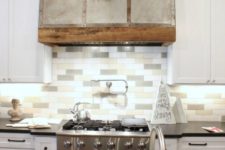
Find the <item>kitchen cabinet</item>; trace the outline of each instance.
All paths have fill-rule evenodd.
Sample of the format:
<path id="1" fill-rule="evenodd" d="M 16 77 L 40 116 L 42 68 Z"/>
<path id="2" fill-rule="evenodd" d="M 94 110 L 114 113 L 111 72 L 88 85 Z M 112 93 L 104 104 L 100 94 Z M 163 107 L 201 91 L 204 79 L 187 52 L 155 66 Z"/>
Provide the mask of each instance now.
<path id="1" fill-rule="evenodd" d="M 35 145 L 35 150 L 54 150 L 58 149 L 56 147 L 56 137 L 54 136 L 36 136 L 34 137 Z"/>
<path id="2" fill-rule="evenodd" d="M 180 150 L 178 149 L 177 148 L 177 138 L 172 138 L 174 139 L 165 139 L 166 145 L 166 150 Z M 159 147 L 158 141 L 156 141 L 156 150 L 160 150 Z"/>
<path id="3" fill-rule="evenodd" d="M 183 137 L 185 138 L 181 138 L 178 143 L 178 150 L 203 150 L 201 149 L 208 150 L 224 150 L 225 148 L 225 138 L 223 137 Z"/>
<path id="4" fill-rule="evenodd" d="M 222 16 L 225 12 L 225 1 L 223 0 L 216 1 L 210 0 L 176 0 L 176 25 L 177 39 L 175 43 L 169 48 L 168 57 L 168 84 L 177 84 L 181 83 L 187 84 L 191 83 L 202 84 L 221 84 L 225 83 L 225 71 L 220 67 L 225 65 L 225 52 L 224 47 L 225 31 L 224 24 L 225 26 L 225 21 Z"/>
<path id="5" fill-rule="evenodd" d="M 0 82 L 7 83 L 15 83 L 22 82 L 20 83 L 33 82 L 31 83 L 49 82 L 51 79 L 51 49 L 43 44 L 38 43 L 38 26 L 39 0 L 22 0 L 18 1 L 14 0 L 2 0 L 0 7 L 0 19 L 5 21 L 0 28 L 1 33 L 0 36 L 1 43 L 0 48 L 0 54 L 1 52 L 0 61 L 1 64 L 0 69 Z"/>
<path id="6" fill-rule="evenodd" d="M 10 133 L 0 133 L 0 150 L 16 150 L 20 149 L 33 150 L 33 147 L 34 143 L 33 138 L 30 134 Z"/>

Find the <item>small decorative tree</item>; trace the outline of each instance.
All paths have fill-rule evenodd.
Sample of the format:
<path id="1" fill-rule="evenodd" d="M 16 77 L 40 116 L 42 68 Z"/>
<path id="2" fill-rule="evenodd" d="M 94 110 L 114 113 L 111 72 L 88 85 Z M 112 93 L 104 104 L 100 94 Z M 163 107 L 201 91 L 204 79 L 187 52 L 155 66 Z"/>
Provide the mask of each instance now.
<path id="1" fill-rule="evenodd" d="M 153 113 L 151 121 L 152 124 L 174 124 L 176 123 L 172 109 L 170 105 L 169 92 L 168 94 L 167 86 L 162 82 L 161 82 L 158 93 L 156 102 L 153 108 Z"/>

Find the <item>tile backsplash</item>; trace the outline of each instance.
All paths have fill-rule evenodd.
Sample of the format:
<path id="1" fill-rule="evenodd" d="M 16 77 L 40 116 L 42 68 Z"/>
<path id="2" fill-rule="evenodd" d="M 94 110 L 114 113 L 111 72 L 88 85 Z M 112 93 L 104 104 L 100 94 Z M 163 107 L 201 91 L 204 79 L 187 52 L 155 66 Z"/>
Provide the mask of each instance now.
<path id="1" fill-rule="evenodd" d="M 12 98 L 16 98 L 20 99 L 22 108 L 25 116 L 32 117 L 30 116 L 57 117 L 71 120 L 72 116 L 70 110 L 76 102 L 88 102 L 92 104 L 81 106 L 89 110 L 93 119 L 119 119 L 126 116 L 144 117 L 150 121 L 153 105 L 155 101 L 159 85 L 161 80 L 166 81 L 167 65 L 167 47 L 53 47 L 53 82 L 49 84 L 0 84 L 0 117 L 8 117 L 7 112 L 11 106 L 10 102 Z M 170 87 L 172 97 L 176 97 L 181 99 L 189 121 L 195 120 L 216 121 L 225 120 L 225 87 L 221 86 L 215 87 L 193 86 L 194 87 L 182 86 Z M 105 80 L 112 80 L 112 85 L 110 89 L 111 95 L 108 90 Z M 126 90 L 126 83 L 121 80 L 126 80 L 128 83 L 128 92 L 123 94 Z"/>

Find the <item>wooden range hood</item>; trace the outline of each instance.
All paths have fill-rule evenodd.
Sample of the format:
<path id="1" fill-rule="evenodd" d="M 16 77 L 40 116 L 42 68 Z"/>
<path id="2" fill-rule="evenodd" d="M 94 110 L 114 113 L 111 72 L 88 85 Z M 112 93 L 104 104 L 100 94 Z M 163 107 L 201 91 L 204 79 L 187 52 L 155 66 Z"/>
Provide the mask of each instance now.
<path id="1" fill-rule="evenodd" d="M 143 2 L 144 4 L 135 5 L 136 0 L 79 0 L 75 1 L 71 0 L 64 1 L 56 0 L 41 0 L 40 9 L 39 32 L 39 42 L 51 45 L 168 45 L 176 40 L 176 35 L 174 9 L 174 0 L 169 0 L 171 3 L 165 3 L 165 0 L 157 0 L 161 3 L 154 3 L 155 0 L 142 0 L 144 1 L 137 0 L 138 3 Z M 150 11 L 150 13 L 140 13 L 141 9 Z M 98 9 L 104 7 L 108 7 L 104 10 Z M 153 2 L 149 5 L 144 2 Z M 112 7 L 116 7 L 117 11 Z M 151 14 L 155 12 L 155 15 Z"/>

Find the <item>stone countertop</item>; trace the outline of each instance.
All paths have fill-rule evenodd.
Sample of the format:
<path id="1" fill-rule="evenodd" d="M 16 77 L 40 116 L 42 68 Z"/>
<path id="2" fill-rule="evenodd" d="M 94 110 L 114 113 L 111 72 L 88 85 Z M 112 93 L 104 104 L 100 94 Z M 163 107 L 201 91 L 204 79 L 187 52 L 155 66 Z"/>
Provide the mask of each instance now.
<path id="1" fill-rule="evenodd" d="M 166 138 L 175 138 L 195 136 L 225 136 L 225 132 L 221 133 L 215 133 L 209 132 L 201 128 L 202 127 L 212 127 L 214 126 L 219 128 L 225 131 L 225 123 L 221 122 L 208 122 L 200 121 L 198 122 L 192 122 L 184 123 L 169 125 L 159 125 L 162 127 L 163 131 L 164 134 Z"/>
<path id="2" fill-rule="evenodd" d="M 206 126 L 204 127 L 210 126 L 214 126 L 220 128 L 225 131 L 225 123 L 219 122 L 205 122 L 199 121 L 201 122 L 191 122 L 179 124 L 165 125 L 159 125 L 162 127 L 163 131 L 164 134 L 166 138 L 178 138 L 190 136 L 224 136 L 225 138 L 225 132 L 223 133 L 211 133 L 201 128 L 201 127 Z M 56 135 L 56 133 L 62 126 L 65 121 L 62 121 L 60 124 L 56 125 L 52 125 L 50 129 L 36 129 L 20 128 L 6 127 L 6 124 L 13 123 L 8 120 L 10 119 L 0 119 L 0 133 L 3 132 L 23 133 L 29 133 L 33 135 Z"/>
<path id="3" fill-rule="evenodd" d="M 56 132 L 60 129 L 62 125 L 61 123 L 57 125 L 53 124 L 51 124 L 51 128 L 49 129 L 35 129 L 23 128 L 7 127 L 6 128 L 6 124 L 10 124 L 15 123 L 8 120 L 10 119 L 2 119 L 1 117 L 0 122 L 0 134 L 1 132 L 22 133 L 29 133 L 33 135 L 56 135 Z"/>

